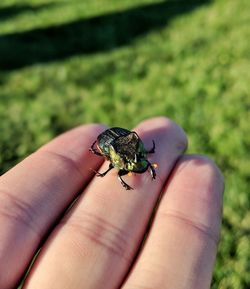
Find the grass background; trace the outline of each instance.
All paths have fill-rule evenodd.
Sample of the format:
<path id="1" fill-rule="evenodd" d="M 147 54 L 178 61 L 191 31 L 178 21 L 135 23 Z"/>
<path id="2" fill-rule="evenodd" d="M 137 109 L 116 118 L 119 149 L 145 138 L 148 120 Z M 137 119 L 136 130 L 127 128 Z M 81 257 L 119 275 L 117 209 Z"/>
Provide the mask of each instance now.
<path id="1" fill-rule="evenodd" d="M 79 124 L 91 122 L 101 122 L 111 126 L 118 126 L 131 128 L 143 119 L 157 115 L 165 115 L 173 119 L 185 129 L 189 139 L 189 152 L 206 154 L 216 161 L 225 176 L 226 186 L 224 198 L 224 212 L 222 234 L 212 285 L 212 289 L 250 289 L 250 163 L 249 159 L 250 139 L 249 127 L 250 119 L 250 28 L 250 0 L 183 1 L 175 0 L 164 1 L 142 0 L 70 0 L 1 0 L 0 6 L 0 171 L 3 173 L 27 155 L 59 133 Z"/>

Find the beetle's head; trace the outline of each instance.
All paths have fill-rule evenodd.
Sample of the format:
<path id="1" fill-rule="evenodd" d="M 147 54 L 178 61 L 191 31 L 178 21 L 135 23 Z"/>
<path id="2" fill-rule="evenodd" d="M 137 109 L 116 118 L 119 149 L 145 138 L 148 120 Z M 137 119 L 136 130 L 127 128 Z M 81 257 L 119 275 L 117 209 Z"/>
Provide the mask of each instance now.
<path id="1" fill-rule="evenodd" d="M 143 143 L 135 132 L 132 132 L 124 136 L 121 136 L 114 141 L 110 147 L 110 153 L 112 161 L 118 169 L 124 169 L 128 171 L 142 173 L 146 171 L 150 163 L 147 160 L 147 153 Z"/>
<path id="2" fill-rule="evenodd" d="M 146 171 L 148 169 L 149 163 L 147 160 L 148 159 L 142 159 L 136 162 L 134 161 L 130 162 L 132 161 L 126 163 L 126 169 L 129 171 L 140 173 L 142 173 Z"/>
<path id="3" fill-rule="evenodd" d="M 146 171 L 148 169 L 149 163 L 147 159 L 147 154 L 142 141 L 139 138 L 137 141 L 137 145 L 136 149 L 133 154 L 128 160 L 127 158 L 126 166 L 128 171 L 136 172 L 138 173 L 142 173 Z"/>

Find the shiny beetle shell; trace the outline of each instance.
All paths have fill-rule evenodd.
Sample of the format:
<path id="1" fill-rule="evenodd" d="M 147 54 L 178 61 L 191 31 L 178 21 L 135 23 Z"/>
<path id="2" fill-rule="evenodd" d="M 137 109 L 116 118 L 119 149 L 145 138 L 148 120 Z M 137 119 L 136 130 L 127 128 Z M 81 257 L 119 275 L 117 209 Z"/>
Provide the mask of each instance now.
<path id="1" fill-rule="evenodd" d="M 115 127 L 106 130 L 98 136 L 96 141 L 92 145 L 90 149 L 91 152 L 97 155 L 105 157 L 110 163 L 109 168 L 105 172 L 101 173 L 97 172 L 97 176 L 104 177 L 111 169 L 116 168 L 118 171 L 118 178 L 125 189 L 129 190 L 132 189 L 121 177 L 131 172 L 138 173 L 143 173 L 149 169 L 151 174 L 152 178 L 155 179 L 156 175 L 154 167 L 147 159 L 147 155 L 155 152 L 155 144 L 153 140 L 153 147 L 148 151 L 146 150 L 142 141 L 136 132 L 125 129 L 123 128 Z"/>

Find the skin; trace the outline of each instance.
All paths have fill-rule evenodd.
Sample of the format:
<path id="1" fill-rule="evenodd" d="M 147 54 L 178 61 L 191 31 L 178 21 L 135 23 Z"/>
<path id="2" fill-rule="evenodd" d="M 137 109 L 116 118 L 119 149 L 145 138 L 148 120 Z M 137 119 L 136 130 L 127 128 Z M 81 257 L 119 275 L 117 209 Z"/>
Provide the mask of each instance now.
<path id="1" fill-rule="evenodd" d="M 88 150 L 98 134 L 106 128 L 101 125 L 93 124 L 78 127 L 54 139 L 24 160 L 0 178 L 0 289 L 15 288 L 41 244 L 41 251 L 36 259 L 23 288 L 41 289 L 50 288 L 70 289 L 81 288 L 110 288 L 137 289 L 141 288 L 202 289 L 209 288 L 220 233 L 223 187 L 223 179 L 220 172 L 214 163 L 204 156 L 192 155 L 183 155 L 187 145 L 186 136 L 181 128 L 167 118 L 159 117 L 144 121 L 135 129 L 147 147 L 151 147 L 151 140 L 155 139 L 156 151 L 150 158 L 158 165 L 155 180 L 147 173 L 124 177 L 133 187 L 134 191 L 126 191 L 117 180 L 117 171 L 114 169 L 103 178 L 97 178 L 91 169 L 104 171 L 108 166 L 107 161 L 101 166 L 102 158 L 92 154 Z"/>

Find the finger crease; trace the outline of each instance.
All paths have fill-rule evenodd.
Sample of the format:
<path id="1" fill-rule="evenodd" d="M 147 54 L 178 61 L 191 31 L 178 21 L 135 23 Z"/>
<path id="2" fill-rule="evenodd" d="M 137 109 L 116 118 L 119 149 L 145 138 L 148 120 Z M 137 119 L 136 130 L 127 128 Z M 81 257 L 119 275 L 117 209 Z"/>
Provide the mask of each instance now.
<path id="1" fill-rule="evenodd" d="M 35 222 L 36 218 L 36 213 L 32 206 L 27 202 L 15 196 L 9 192 L 4 190 L 0 190 L 0 196 L 3 197 L 2 204 L 4 204 L 0 206 L 0 214 L 7 217 L 12 220 L 14 220 L 21 223 L 29 228 L 34 233 L 41 238 L 41 235 L 38 226 Z"/>
<path id="2" fill-rule="evenodd" d="M 199 222 L 192 220 L 185 215 L 180 213 L 181 212 L 161 212 L 160 214 L 168 218 L 173 218 L 179 221 L 185 225 L 186 225 L 191 227 L 202 234 L 206 236 L 215 243 L 216 247 L 218 245 L 219 241 L 219 236 L 209 227 Z"/>
<path id="3" fill-rule="evenodd" d="M 80 167 L 74 160 L 69 157 L 59 153 L 45 149 L 41 149 L 41 150 L 37 152 L 39 152 L 44 154 L 45 156 L 46 154 L 50 157 L 54 157 L 52 158 L 58 159 L 64 163 L 71 168 L 73 168 L 81 178 L 83 177 L 83 173 Z"/>
<path id="4" fill-rule="evenodd" d="M 86 213 L 83 217 L 77 219 L 71 220 L 66 221 L 65 224 L 78 229 L 76 232 L 81 232 L 84 236 L 105 248 L 114 254 L 130 262 L 132 258 L 132 252 L 129 252 L 128 234 L 119 228 L 107 221 L 93 214 Z"/>

